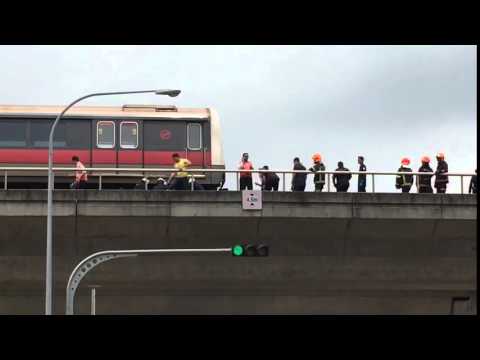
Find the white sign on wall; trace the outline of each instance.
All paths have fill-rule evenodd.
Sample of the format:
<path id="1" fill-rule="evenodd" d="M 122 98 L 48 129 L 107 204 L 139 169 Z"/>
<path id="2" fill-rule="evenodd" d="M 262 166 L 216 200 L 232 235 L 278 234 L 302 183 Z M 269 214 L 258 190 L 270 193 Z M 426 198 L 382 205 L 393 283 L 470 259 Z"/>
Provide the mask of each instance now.
<path id="1" fill-rule="evenodd" d="M 244 210 L 261 210 L 262 208 L 262 191 L 260 190 L 243 190 L 242 193 L 242 206 Z"/>

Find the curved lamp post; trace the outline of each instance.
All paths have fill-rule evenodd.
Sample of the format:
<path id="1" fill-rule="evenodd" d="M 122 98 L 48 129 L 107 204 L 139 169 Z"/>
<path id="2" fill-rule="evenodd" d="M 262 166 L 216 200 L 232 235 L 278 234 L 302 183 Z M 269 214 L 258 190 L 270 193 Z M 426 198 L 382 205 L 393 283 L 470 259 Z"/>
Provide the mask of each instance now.
<path id="1" fill-rule="evenodd" d="M 128 257 L 134 257 L 144 255 L 178 254 L 213 253 L 231 253 L 233 248 L 211 248 L 209 249 L 148 249 L 126 250 L 110 250 L 97 252 L 82 260 L 75 268 L 70 275 L 67 286 L 66 299 L 66 315 L 74 315 L 74 298 L 81 281 L 86 275 L 91 270 L 101 263 L 119 258 Z M 92 301 L 93 309 L 95 303 Z"/>
<path id="2" fill-rule="evenodd" d="M 48 182 L 47 205 L 47 235 L 46 258 L 46 291 L 45 314 L 48 315 L 52 315 L 53 311 L 53 253 L 52 230 L 52 219 L 53 177 L 53 173 L 52 169 L 53 165 L 53 142 L 54 132 L 57 124 L 62 117 L 72 106 L 85 99 L 97 96 L 118 95 L 132 94 L 149 93 L 153 93 L 157 95 L 167 95 L 171 97 L 175 97 L 180 94 L 181 90 L 143 90 L 141 91 L 130 91 L 114 92 L 94 93 L 79 98 L 71 103 L 58 115 L 51 128 L 49 136 L 48 165 Z"/>

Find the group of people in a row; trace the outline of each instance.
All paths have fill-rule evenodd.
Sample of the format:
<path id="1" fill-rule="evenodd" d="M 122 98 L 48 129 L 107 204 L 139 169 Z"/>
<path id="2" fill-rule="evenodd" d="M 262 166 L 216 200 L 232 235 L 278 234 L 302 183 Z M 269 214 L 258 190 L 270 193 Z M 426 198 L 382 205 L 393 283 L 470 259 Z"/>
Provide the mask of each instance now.
<path id="1" fill-rule="evenodd" d="M 419 193 L 434 193 L 431 184 L 431 177 L 435 175 L 434 186 L 438 193 L 445 193 L 448 182 L 448 168 L 443 152 L 437 155 L 437 168 L 435 173 L 430 166 L 430 159 L 427 155 L 421 158 L 422 164 L 418 171 L 430 174 L 416 176 L 416 186 Z M 186 170 L 191 164 L 189 160 L 181 157 L 176 153 L 172 155 L 174 166 L 177 171 L 171 174 L 165 185 L 166 188 L 174 190 L 186 190 L 188 186 L 188 174 Z M 409 193 L 415 179 L 409 166 L 411 160 L 403 157 L 398 173 L 395 185 L 397 189 L 401 189 L 402 193 Z M 319 153 L 312 155 L 313 164 L 308 170 L 315 173 L 313 180 L 316 192 L 321 192 L 325 186 L 326 168 Z M 253 190 L 252 170 L 254 170 L 253 165 L 249 160 L 249 153 L 244 153 L 238 167 L 239 170 L 251 170 L 239 173 L 240 190 Z M 343 162 L 339 161 L 336 171 L 347 173 L 333 174 L 333 184 L 338 193 L 348 191 L 352 176 L 349 169 L 345 168 Z M 266 191 L 278 191 L 280 177 L 275 172 L 259 172 L 261 183 L 255 183 Z M 86 169 L 77 156 L 73 156 L 72 161 L 76 167 L 75 180 L 70 187 L 77 189 L 85 188 L 88 179 Z M 308 173 L 294 173 L 292 177 L 291 190 L 304 192 Z M 358 192 L 366 192 L 366 175 L 358 174 Z M 293 170 L 307 171 L 306 167 L 301 163 L 299 158 L 295 157 L 293 161 Z M 470 181 L 469 193 L 477 194 L 477 178 L 475 174 Z M 367 172 L 363 156 L 358 156 L 359 172 Z M 269 170 L 269 166 L 264 166 L 259 170 Z"/>
<path id="2" fill-rule="evenodd" d="M 445 193 L 448 182 L 448 166 L 443 153 L 438 153 L 436 157 L 437 159 L 437 168 L 435 173 L 430 166 L 430 158 L 424 155 L 421 159 L 422 165 L 417 172 L 434 173 L 432 174 L 420 175 L 416 177 L 416 186 L 419 193 L 433 193 L 433 189 L 431 183 L 431 178 L 435 175 L 434 186 L 438 193 Z M 409 158 L 403 158 L 398 172 L 406 173 L 397 175 L 395 185 L 397 189 L 401 189 L 402 193 L 409 193 L 414 182 L 414 175 L 407 174 L 413 170 L 407 166 L 411 163 Z M 325 174 L 326 168 L 319 153 L 312 155 L 313 164 L 308 170 L 315 173 L 313 180 L 316 192 L 321 192 L 325 185 Z M 278 191 L 279 181 L 278 175 L 272 172 L 260 173 L 261 183 L 255 183 L 266 191 Z M 338 192 L 347 192 L 350 186 L 351 174 L 333 174 L 333 184 Z M 306 181 L 308 173 L 296 173 L 292 175 L 291 191 L 304 191 L 306 186 Z M 253 189 L 252 172 L 240 172 L 240 190 Z M 239 170 L 254 170 L 253 166 L 249 159 L 248 153 L 244 153 L 238 167 Z M 366 192 L 366 175 L 358 174 L 358 192 Z M 477 178 L 475 174 L 471 179 L 469 189 L 469 193 L 477 194 Z M 293 170 L 307 170 L 298 157 L 293 159 Z M 363 156 L 358 156 L 359 172 L 366 172 L 367 170 Z M 339 161 L 336 171 L 349 172 L 350 170 L 345 167 L 343 162 Z M 259 170 L 269 170 L 269 166 L 264 166 Z"/>

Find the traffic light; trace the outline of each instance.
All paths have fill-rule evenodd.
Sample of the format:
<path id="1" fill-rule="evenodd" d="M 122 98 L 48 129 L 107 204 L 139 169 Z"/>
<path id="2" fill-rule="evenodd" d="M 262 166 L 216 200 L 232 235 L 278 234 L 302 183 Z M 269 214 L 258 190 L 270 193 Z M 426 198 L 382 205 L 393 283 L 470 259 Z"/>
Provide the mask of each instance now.
<path id="1" fill-rule="evenodd" d="M 233 256 L 257 257 L 264 257 L 269 255 L 269 248 L 267 245 L 263 244 L 253 245 L 255 244 L 247 244 L 245 245 L 236 245 L 232 247 L 231 251 Z"/>

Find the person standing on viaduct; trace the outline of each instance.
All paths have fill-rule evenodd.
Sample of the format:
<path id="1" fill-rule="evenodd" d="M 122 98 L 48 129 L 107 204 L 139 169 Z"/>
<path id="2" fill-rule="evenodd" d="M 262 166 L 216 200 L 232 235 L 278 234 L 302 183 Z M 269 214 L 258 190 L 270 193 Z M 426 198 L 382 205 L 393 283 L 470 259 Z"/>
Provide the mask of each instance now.
<path id="1" fill-rule="evenodd" d="M 366 175 L 362 174 L 359 174 L 358 177 L 358 192 L 366 192 Z M 358 156 L 359 172 L 365 172 L 368 170 L 367 169 L 364 163 L 364 157 L 362 156 Z"/>
<path id="2" fill-rule="evenodd" d="M 246 190 L 244 189 L 253 190 L 252 173 L 250 172 L 241 172 L 240 175 L 240 190 Z M 239 164 L 238 169 L 241 170 L 254 170 L 253 165 L 249 160 L 248 162 L 249 157 L 249 153 L 242 153 L 242 158 Z"/>
<path id="3" fill-rule="evenodd" d="M 444 154 L 442 153 L 438 153 L 436 159 L 437 157 L 437 169 L 435 173 L 436 176 L 434 185 L 437 190 L 437 193 L 445 193 L 446 191 L 448 180 L 448 176 L 443 174 L 448 173 L 448 165 L 444 159 Z"/>
<path id="4" fill-rule="evenodd" d="M 433 190 L 431 184 L 431 179 L 433 175 L 418 175 L 416 178 L 416 184 L 418 192 L 419 193 L 433 193 Z M 418 171 L 418 172 L 422 172 L 433 173 L 433 170 L 429 167 L 430 159 L 428 156 L 423 156 L 421 159 L 422 164 Z"/>
<path id="5" fill-rule="evenodd" d="M 305 173 L 294 173 L 292 177 L 292 191 L 299 191 L 303 192 L 305 190 L 307 174 Z M 293 161 L 294 165 L 293 170 L 300 170 L 305 171 L 306 169 L 300 161 L 299 157 L 295 157 Z"/>
<path id="6" fill-rule="evenodd" d="M 334 174 L 333 177 L 333 183 L 338 192 L 347 192 L 349 187 L 349 182 L 352 176 L 351 174 Z M 338 171 L 343 171 L 347 172 L 351 171 L 347 168 L 345 168 L 343 162 L 339 161 L 337 165 L 339 167 L 335 170 Z"/>
<path id="7" fill-rule="evenodd" d="M 477 175 L 473 175 L 471 178 L 471 180 L 469 186 L 469 194 L 477 194 Z M 477 169 L 475 169 L 475 174 L 477 173 Z"/>
<path id="8" fill-rule="evenodd" d="M 80 160 L 78 156 L 76 156 L 76 155 L 72 157 L 72 161 L 75 165 L 76 169 L 75 174 L 75 181 L 69 186 L 73 189 L 86 189 L 87 185 L 88 177 L 87 173 L 83 164 Z"/>
<path id="9" fill-rule="evenodd" d="M 321 154 L 317 153 L 312 156 L 313 163 L 314 162 L 313 166 L 308 170 L 314 172 L 315 172 L 314 179 L 315 192 L 320 192 L 322 191 L 325 184 L 325 173 L 316 173 L 319 171 L 325 171 L 326 169 L 325 165 L 323 164 Z"/>
<path id="10" fill-rule="evenodd" d="M 402 189 L 402 193 L 409 193 L 413 183 L 413 175 L 403 174 L 398 174 L 396 177 L 396 188 L 398 189 Z M 406 167 L 410 164 L 410 160 L 407 158 L 403 158 L 401 161 L 401 166 L 398 170 L 397 172 L 412 172 L 412 168 Z"/>
<path id="11" fill-rule="evenodd" d="M 262 190 L 265 191 L 278 191 L 279 184 L 279 180 L 280 180 L 277 174 L 275 173 L 266 172 L 264 173 L 260 173 L 259 175 L 261 180 L 261 184 L 256 183 L 258 184 L 257 185 L 261 186 Z M 264 170 L 269 170 L 269 167 L 266 165 L 259 169 Z"/>

